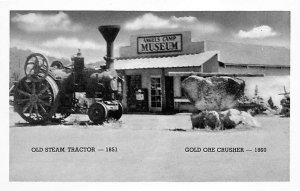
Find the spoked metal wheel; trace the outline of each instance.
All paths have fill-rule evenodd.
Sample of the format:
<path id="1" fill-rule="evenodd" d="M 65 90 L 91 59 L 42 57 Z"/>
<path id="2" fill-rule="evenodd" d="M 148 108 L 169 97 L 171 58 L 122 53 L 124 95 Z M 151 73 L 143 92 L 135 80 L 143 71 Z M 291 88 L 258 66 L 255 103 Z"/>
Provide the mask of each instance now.
<path id="1" fill-rule="evenodd" d="M 88 115 L 91 121 L 96 124 L 100 124 L 104 122 L 107 118 L 108 113 L 107 109 L 104 104 L 100 103 L 95 103 L 91 105 L 88 111 Z"/>
<path id="2" fill-rule="evenodd" d="M 15 109 L 23 119 L 32 124 L 38 124 L 50 119 L 54 114 L 57 108 L 58 104 L 58 87 L 55 81 L 51 77 L 47 76 L 44 80 L 40 81 L 33 81 L 25 77 L 18 83 L 15 90 L 14 99 L 14 103 Z"/>
<path id="3" fill-rule="evenodd" d="M 44 80 L 48 74 L 49 67 L 48 64 L 46 57 L 39 53 L 33 53 L 27 57 L 24 68 L 25 73 L 27 78 L 33 82 L 40 82 Z"/>

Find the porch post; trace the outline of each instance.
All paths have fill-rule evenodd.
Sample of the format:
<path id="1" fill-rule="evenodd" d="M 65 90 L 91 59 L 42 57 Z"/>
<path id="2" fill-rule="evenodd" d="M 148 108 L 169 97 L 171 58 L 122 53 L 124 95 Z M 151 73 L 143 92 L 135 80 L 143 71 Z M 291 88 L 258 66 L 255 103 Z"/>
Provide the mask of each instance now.
<path id="1" fill-rule="evenodd" d="M 166 110 L 166 94 L 165 79 L 165 70 L 166 69 L 162 68 L 161 82 L 162 88 L 162 112 L 165 112 Z"/>

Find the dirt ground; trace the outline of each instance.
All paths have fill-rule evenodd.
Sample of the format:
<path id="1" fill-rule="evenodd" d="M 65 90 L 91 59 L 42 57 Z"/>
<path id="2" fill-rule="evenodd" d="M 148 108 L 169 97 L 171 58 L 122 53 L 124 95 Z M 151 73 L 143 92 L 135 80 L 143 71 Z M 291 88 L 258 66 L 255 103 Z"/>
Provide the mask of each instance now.
<path id="1" fill-rule="evenodd" d="M 69 117 L 65 125 L 56 125 L 52 124 L 41 126 L 28 126 L 11 108 L 10 113 L 10 181 L 17 181 L 197 181 L 289 181 L 289 173 L 290 154 L 289 145 L 289 118 L 282 118 L 278 116 L 256 116 L 257 121 L 262 125 L 256 128 L 237 129 L 224 131 L 191 130 L 190 114 L 162 115 L 147 115 L 125 114 L 120 121 L 111 121 L 102 125 L 89 125 L 85 123 L 80 124 L 80 121 L 88 121 L 88 117 L 84 115 L 73 115 Z M 95 147 L 96 152 L 32 152 L 32 148 L 40 148 L 53 147 Z M 213 148 L 233 147 L 240 147 L 251 151 L 228 153 L 230 152 L 204 152 L 204 149 Z M 201 148 L 202 152 L 186 152 L 187 147 L 196 147 Z M 106 147 L 117 147 L 117 152 L 106 152 Z M 254 152 L 257 147 L 266 148 L 266 152 Z"/>

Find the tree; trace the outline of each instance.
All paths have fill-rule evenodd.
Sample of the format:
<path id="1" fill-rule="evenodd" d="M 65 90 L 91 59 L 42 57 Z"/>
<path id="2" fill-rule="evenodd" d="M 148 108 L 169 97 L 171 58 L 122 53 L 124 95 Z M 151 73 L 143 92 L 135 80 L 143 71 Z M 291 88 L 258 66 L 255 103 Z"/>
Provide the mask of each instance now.
<path id="1" fill-rule="evenodd" d="M 254 96 L 258 96 L 258 86 L 256 84 Z"/>
<path id="2" fill-rule="evenodd" d="M 270 97 L 268 100 L 268 103 L 271 109 L 272 108 L 273 110 L 274 106 L 274 103 L 271 96 Z"/>

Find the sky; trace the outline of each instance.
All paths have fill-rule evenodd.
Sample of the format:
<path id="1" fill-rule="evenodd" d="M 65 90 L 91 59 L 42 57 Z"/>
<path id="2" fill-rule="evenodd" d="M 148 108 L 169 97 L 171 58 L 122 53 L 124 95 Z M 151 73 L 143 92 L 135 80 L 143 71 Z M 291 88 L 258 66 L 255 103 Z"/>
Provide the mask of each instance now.
<path id="1" fill-rule="evenodd" d="M 186 11 L 174 12 L 170 11 L 160 12 L 115 11 L 10 11 L 10 47 L 16 47 L 22 49 L 29 49 L 35 52 L 39 52 L 51 56 L 69 58 L 76 53 L 79 48 L 85 58 L 86 63 L 100 61 L 106 53 L 106 43 L 98 30 L 98 26 L 116 24 L 122 27 L 115 41 L 115 48 L 114 53 L 116 57 L 119 55 L 118 47 L 129 46 L 130 35 L 139 34 L 146 34 L 166 32 L 192 31 L 192 41 L 197 41 L 208 40 L 262 45 L 273 46 L 290 47 L 290 12 L 285 11 L 261 11 L 257 12 L 233 11 L 235 12 L 207 11 L 192 12 Z"/>

